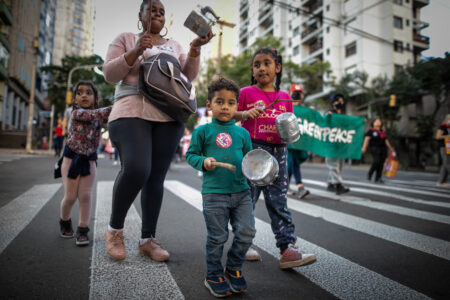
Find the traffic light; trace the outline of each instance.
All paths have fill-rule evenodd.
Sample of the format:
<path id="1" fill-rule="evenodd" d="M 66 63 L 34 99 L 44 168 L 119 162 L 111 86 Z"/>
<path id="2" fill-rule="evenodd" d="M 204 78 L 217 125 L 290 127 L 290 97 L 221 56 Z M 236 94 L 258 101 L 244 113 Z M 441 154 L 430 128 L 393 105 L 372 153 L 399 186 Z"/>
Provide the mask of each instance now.
<path id="1" fill-rule="evenodd" d="M 72 93 L 71 91 L 67 91 L 66 94 L 66 102 L 69 106 L 71 104 L 72 100 Z"/>
<path id="2" fill-rule="evenodd" d="M 390 97 L 389 103 L 389 107 L 395 107 L 396 105 L 396 96 L 395 94 L 391 94 Z"/>

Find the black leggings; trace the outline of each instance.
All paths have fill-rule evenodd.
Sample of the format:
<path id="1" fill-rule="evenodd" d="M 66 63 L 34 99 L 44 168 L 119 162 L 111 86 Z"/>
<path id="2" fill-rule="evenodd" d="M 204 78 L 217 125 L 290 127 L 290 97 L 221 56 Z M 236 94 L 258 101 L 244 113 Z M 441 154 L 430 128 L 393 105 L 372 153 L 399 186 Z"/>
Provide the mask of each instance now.
<path id="1" fill-rule="evenodd" d="M 376 181 L 380 179 L 382 175 L 383 168 L 386 157 L 386 149 L 384 148 L 372 148 L 374 149 L 370 149 L 370 150 L 372 157 L 372 163 L 368 173 L 368 177 L 370 180 L 374 171 L 376 172 L 375 181 L 376 179 Z"/>
<path id="2" fill-rule="evenodd" d="M 121 169 L 115 181 L 113 190 L 112 209 L 110 221 L 110 227 L 118 229 L 123 228 L 126 215 L 140 190 L 141 190 L 142 224 L 142 238 L 155 237 L 156 226 L 158 219 L 162 202 L 164 186 L 164 180 L 177 146 L 182 136 L 184 129 L 184 124 L 177 122 L 154 122 L 136 118 L 124 118 L 113 121 L 109 125 L 110 138 L 114 145 L 118 149 L 121 162 Z"/>

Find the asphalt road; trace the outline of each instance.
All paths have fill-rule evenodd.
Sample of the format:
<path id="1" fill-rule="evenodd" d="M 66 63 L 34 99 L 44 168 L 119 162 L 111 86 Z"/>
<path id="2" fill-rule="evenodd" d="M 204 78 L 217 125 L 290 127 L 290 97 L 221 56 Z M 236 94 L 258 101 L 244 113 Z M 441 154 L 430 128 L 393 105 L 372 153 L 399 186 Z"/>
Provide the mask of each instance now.
<path id="1" fill-rule="evenodd" d="M 262 254 L 262 261 L 245 263 L 243 271 L 248 283 L 248 291 L 244 294 L 231 296 L 238 299 L 361 299 L 450 298 L 450 189 L 436 188 L 437 174 L 400 172 L 395 180 L 387 180 L 383 186 L 365 181 L 367 169 L 355 167 L 345 167 L 343 175 L 352 190 L 347 195 L 337 196 L 324 190 L 327 171 L 323 165 L 302 165 L 302 174 L 311 194 L 302 200 L 290 198 L 288 204 L 294 219 L 299 248 L 317 255 L 317 262 L 307 267 L 284 271 L 279 268 L 278 255 L 263 198 L 258 202 L 255 211 L 257 233 L 254 242 Z M 0 299 L 214 299 L 203 285 L 206 230 L 201 210 L 201 181 L 196 172 L 185 163 L 173 164 L 166 179 L 164 200 L 157 231 L 157 237 L 172 255 L 168 263 L 156 263 L 138 254 L 137 243 L 140 232 L 141 212 L 139 198 L 129 212 L 125 229 L 127 259 L 122 262 L 111 261 L 104 251 L 104 230 L 109 218 L 111 191 L 119 166 L 114 166 L 108 158 L 99 158 L 97 181 L 93 195 L 90 238 L 93 242 L 87 247 L 76 247 L 74 241 L 59 238 L 59 207 L 63 194 L 62 181 L 52 179 L 55 157 L 0 154 Z M 78 221 L 77 206 L 72 213 L 74 224 Z M 225 250 L 231 245 L 228 241 Z"/>

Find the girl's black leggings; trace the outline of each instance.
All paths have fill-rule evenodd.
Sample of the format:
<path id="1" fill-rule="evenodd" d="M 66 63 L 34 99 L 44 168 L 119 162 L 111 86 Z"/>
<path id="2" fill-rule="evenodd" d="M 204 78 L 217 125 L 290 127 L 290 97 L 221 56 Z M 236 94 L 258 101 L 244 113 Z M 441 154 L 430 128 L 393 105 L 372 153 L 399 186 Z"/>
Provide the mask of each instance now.
<path id="1" fill-rule="evenodd" d="M 158 219 L 162 202 L 164 186 L 164 180 L 172 159 L 184 130 L 184 124 L 177 122 L 154 122 L 136 118 L 124 118 L 113 121 L 109 125 L 110 138 L 114 145 L 118 149 L 121 162 L 121 169 L 115 181 L 113 190 L 112 209 L 110 224 L 112 228 L 119 229 L 123 228 L 126 215 L 140 190 L 141 191 L 142 225 L 142 238 L 155 237 L 156 226 Z"/>
<path id="2" fill-rule="evenodd" d="M 370 149 L 370 150 L 372 157 L 372 163 L 368 173 L 369 180 L 372 176 L 373 172 L 377 173 L 376 174 L 375 179 L 376 181 L 380 179 L 381 178 L 385 160 L 387 155 L 386 154 L 386 149 L 384 148 L 379 149 L 377 148 L 373 148 L 375 149 Z"/>

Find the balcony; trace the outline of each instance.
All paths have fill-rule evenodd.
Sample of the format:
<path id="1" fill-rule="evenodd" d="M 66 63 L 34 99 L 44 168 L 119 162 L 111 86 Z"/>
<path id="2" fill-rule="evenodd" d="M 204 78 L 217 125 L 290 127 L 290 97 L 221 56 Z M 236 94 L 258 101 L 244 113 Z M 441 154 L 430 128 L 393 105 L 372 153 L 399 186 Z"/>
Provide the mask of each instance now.
<path id="1" fill-rule="evenodd" d="M 0 18 L 3 24 L 11 26 L 13 22 L 13 18 L 9 8 L 2 2 L 0 2 Z"/>
<path id="2" fill-rule="evenodd" d="M 322 26 L 321 22 L 317 22 L 305 28 L 301 33 L 301 37 L 302 43 L 306 43 L 310 42 L 310 40 L 314 38 L 317 34 L 321 32 Z"/>
<path id="3" fill-rule="evenodd" d="M 315 40 L 317 41 L 309 45 L 309 54 L 311 55 L 315 52 L 321 49 L 322 49 L 323 45 L 323 43 L 321 39 L 317 39 L 319 40 Z"/>
<path id="4" fill-rule="evenodd" d="M 4 80 L 8 79 L 8 71 L 1 63 L 0 65 L 0 80 Z"/>
<path id="5" fill-rule="evenodd" d="M 10 50 L 10 44 L 7 38 L 4 34 L 0 33 L 0 42 L 9 52 Z"/>
<path id="6" fill-rule="evenodd" d="M 429 0 L 413 0 L 413 7 L 416 8 L 421 8 L 428 5 L 429 4 Z"/>
<path id="7" fill-rule="evenodd" d="M 423 43 L 429 45 L 430 41 L 428 40 L 431 39 L 427 36 L 425 36 L 415 33 L 413 33 L 413 41 Z"/>
<path id="8" fill-rule="evenodd" d="M 323 0 L 318 0 L 320 1 L 317 1 L 311 4 L 308 8 L 309 13 L 312 13 L 323 6 Z"/>

